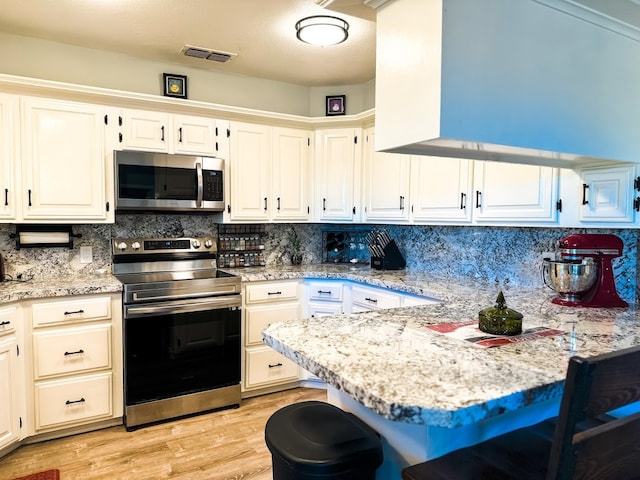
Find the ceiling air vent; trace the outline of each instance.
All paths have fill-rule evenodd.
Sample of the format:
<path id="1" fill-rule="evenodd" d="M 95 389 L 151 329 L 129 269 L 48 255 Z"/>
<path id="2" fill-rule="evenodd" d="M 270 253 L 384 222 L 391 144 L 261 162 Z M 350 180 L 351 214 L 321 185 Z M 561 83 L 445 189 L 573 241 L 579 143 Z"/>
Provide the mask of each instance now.
<path id="1" fill-rule="evenodd" d="M 237 54 L 227 52 L 217 51 L 205 48 L 186 45 L 182 48 L 181 53 L 186 56 L 198 58 L 223 63 L 237 56 Z"/>

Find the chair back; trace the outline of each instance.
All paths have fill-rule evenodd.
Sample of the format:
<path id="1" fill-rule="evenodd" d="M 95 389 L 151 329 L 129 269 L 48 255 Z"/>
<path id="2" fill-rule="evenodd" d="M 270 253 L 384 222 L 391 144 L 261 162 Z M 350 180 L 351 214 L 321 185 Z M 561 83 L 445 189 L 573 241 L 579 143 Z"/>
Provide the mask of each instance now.
<path id="1" fill-rule="evenodd" d="M 613 410 L 640 401 L 640 345 L 618 351 L 588 358 L 574 357 L 570 359 L 547 472 L 547 480 L 582 479 L 613 479 L 618 480 L 640 478 L 640 413 L 607 415 Z M 639 405 L 635 411 L 640 411 Z"/>

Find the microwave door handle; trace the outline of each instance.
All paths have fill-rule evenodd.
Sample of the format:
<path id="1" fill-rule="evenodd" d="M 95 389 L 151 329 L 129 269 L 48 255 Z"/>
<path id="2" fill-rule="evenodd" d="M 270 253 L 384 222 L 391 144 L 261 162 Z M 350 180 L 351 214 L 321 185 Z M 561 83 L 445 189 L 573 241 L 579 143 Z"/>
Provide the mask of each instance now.
<path id="1" fill-rule="evenodd" d="M 197 191 L 196 208 L 201 208 L 203 199 L 203 177 L 202 164 L 199 162 L 196 163 L 197 183 Z"/>

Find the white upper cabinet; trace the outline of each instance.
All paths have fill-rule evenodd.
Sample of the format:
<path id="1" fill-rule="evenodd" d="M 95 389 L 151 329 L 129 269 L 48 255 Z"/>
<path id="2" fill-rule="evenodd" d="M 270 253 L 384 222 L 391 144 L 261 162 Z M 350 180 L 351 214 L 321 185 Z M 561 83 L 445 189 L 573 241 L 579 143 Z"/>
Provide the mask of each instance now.
<path id="1" fill-rule="evenodd" d="M 13 220 L 17 218 L 16 192 L 18 177 L 18 163 L 14 160 L 19 157 L 17 151 L 19 139 L 18 131 L 18 96 L 7 94 L 0 94 L 0 220 Z"/>
<path id="2" fill-rule="evenodd" d="M 271 131 L 269 126 L 236 122 L 231 122 L 230 158 L 226 169 L 230 179 L 229 200 L 227 208 L 227 213 L 231 221 L 266 221 L 269 217 L 269 198 L 271 147 Z"/>
<path id="3" fill-rule="evenodd" d="M 409 189 L 410 155 L 374 152 L 374 129 L 370 128 L 363 132 L 364 149 L 363 162 L 363 200 L 362 205 L 364 221 L 399 222 L 406 222 L 409 218 Z"/>
<path id="4" fill-rule="evenodd" d="M 173 115 L 173 128 L 175 137 L 174 153 L 202 155 L 216 155 L 216 120 L 209 118 L 182 115 Z"/>
<path id="5" fill-rule="evenodd" d="M 474 166 L 473 216 L 478 223 L 522 222 L 523 224 L 534 223 L 557 223 L 558 178 L 557 169 L 552 167 L 477 161 Z"/>
<path id="6" fill-rule="evenodd" d="M 170 116 L 168 113 L 149 111 L 125 109 L 122 113 L 120 140 L 122 149 L 161 152 L 169 152 L 169 137 L 172 133 L 169 128 Z"/>
<path id="7" fill-rule="evenodd" d="M 232 122 L 230 128 L 230 157 L 227 167 L 230 188 L 228 205 L 224 216 L 231 221 L 308 221 L 310 207 L 309 196 L 309 167 L 311 160 L 311 131 L 237 122 Z"/>
<path id="8" fill-rule="evenodd" d="M 21 97 L 21 129 L 22 185 L 21 194 L 22 219 L 27 222 L 90 222 L 113 221 L 112 193 L 106 193 L 110 169 L 105 150 L 105 108 L 101 106 L 67 101 L 30 97 Z"/>
<path id="9" fill-rule="evenodd" d="M 640 200 L 634 199 L 635 188 L 639 185 L 634 184 L 636 168 L 633 164 L 615 167 L 606 167 L 580 170 L 580 177 L 582 182 L 579 186 L 579 221 L 587 223 L 629 223 L 634 222 L 637 205 Z"/>
<path id="10" fill-rule="evenodd" d="M 360 220 L 359 201 L 361 178 L 361 147 L 358 140 L 361 135 L 361 129 L 357 128 L 340 128 L 316 130 L 315 208 L 317 221 L 353 222 Z"/>
<path id="11" fill-rule="evenodd" d="M 212 118 L 178 114 L 174 115 L 162 112 L 131 109 L 125 109 L 121 111 L 119 141 L 119 149 L 183 154 L 215 156 L 228 159 L 226 144 L 226 122 L 221 122 L 219 130 L 216 120 Z"/>
<path id="12" fill-rule="evenodd" d="M 417 156 L 412 156 L 411 167 L 411 218 L 417 222 L 450 223 L 466 224 L 471 222 L 473 209 L 472 196 L 473 174 L 473 162 L 469 160 L 452 158 Z"/>
<path id="13" fill-rule="evenodd" d="M 307 221 L 310 216 L 310 167 L 312 158 L 311 131 L 274 127 L 272 134 L 272 165 L 271 218 L 275 220 L 290 221 Z"/>

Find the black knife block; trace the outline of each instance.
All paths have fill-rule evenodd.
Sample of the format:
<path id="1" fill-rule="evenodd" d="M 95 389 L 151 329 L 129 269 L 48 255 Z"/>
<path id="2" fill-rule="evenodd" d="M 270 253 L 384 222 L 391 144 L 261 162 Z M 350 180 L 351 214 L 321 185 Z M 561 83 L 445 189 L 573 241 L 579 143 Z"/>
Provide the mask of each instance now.
<path id="1" fill-rule="evenodd" d="M 406 262 L 399 250 L 394 240 L 392 240 L 383 248 L 384 256 L 380 257 L 376 256 L 371 256 L 371 268 L 382 270 L 398 270 L 406 268 Z"/>

